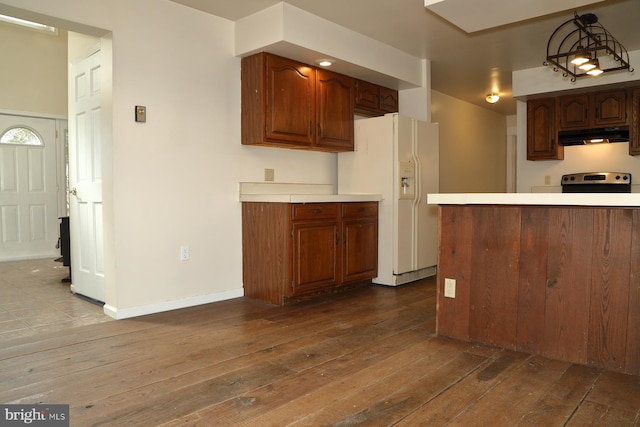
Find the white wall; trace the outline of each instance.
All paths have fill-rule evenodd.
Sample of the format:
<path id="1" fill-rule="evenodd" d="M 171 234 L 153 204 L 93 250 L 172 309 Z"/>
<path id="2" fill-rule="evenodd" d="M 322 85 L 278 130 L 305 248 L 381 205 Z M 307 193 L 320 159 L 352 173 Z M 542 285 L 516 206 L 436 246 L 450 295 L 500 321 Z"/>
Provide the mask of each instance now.
<path id="1" fill-rule="evenodd" d="M 111 0 L 107 1 L 61 0 L 50 2 L 35 0 L 1 0 L 0 13 L 30 11 L 51 22 L 65 22 L 74 31 L 91 25 L 91 32 L 100 33 L 99 28 L 111 31 L 105 40 L 113 52 L 111 109 L 113 123 L 109 130 L 113 137 L 107 152 L 112 164 L 105 190 L 105 219 L 107 276 L 107 304 L 115 309 L 115 316 L 122 317 L 201 303 L 242 294 L 241 243 L 241 212 L 237 194 L 239 181 L 262 181 L 264 168 L 274 168 L 277 182 L 335 183 L 336 166 L 334 154 L 241 146 L 240 141 L 240 60 L 234 56 L 233 23 L 165 0 Z M 147 123 L 133 122 L 134 105 L 147 106 Z M 179 261 L 179 245 L 189 245 L 191 260 L 184 262 Z"/>
<path id="2" fill-rule="evenodd" d="M 67 31 L 59 31 L 59 35 L 50 35 L 4 23 L 0 27 L 0 51 L 3 56 L 0 83 L 0 110 L 6 111 L 35 113 L 66 117 L 67 111 L 67 68 L 66 64 L 67 50 Z"/>
<path id="3" fill-rule="evenodd" d="M 634 177 L 640 177 L 640 156 L 628 156 L 628 143 L 621 143 L 564 147 L 564 160 L 529 161 L 526 158 L 526 135 L 527 131 L 526 112 L 526 96 L 536 94 L 547 94 L 551 96 L 571 90 L 597 91 L 599 86 L 629 82 L 634 85 L 640 85 L 640 75 L 637 71 L 631 73 L 624 71 L 603 75 L 593 79 L 580 79 L 574 83 L 554 72 L 548 66 L 513 72 L 514 94 L 522 99 L 517 104 L 518 153 L 517 158 L 517 192 L 561 192 L 560 184 L 562 175 L 577 172 L 610 171 L 630 172 Z M 631 64 L 640 62 L 640 51 L 629 52 Z M 550 185 L 545 183 L 548 178 Z"/>
<path id="4" fill-rule="evenodd" d="M 506 138 L 507 118 L 503 115 L 432 90 L 431 116 L 433 121 L 440 123 L 440 193 L 506 192 Z"/>

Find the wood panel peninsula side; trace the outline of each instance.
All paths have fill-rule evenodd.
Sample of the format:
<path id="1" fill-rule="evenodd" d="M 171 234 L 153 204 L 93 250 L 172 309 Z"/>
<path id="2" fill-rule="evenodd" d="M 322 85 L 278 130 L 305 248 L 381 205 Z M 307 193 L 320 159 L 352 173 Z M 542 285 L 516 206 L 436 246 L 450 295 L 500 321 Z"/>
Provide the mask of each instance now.
<path id="1" fill-rule="evenodd" d="M 429 195 L 429 204 L 439 204 L 439 247 L 436 333 L 440 335 L 542 355 L 546 357 L 638 375 L 640 371 L 640 245 L 640 194 L 528 194 L 445 194 Z M 445 279 L 455 279 L 455 298 L 444 296 Z"/>

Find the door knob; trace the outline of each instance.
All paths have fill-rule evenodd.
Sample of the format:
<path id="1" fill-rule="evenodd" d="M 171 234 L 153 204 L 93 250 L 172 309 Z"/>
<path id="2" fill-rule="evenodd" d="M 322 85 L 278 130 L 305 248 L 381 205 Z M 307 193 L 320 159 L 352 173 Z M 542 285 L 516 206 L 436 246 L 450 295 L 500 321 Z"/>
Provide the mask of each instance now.
<path id="1" fill-rule="evenodd" d="M 77 190 L 75 187 L 70 190 L 69 191 L 70 194 L 74 196 L 77 196 Z"/>

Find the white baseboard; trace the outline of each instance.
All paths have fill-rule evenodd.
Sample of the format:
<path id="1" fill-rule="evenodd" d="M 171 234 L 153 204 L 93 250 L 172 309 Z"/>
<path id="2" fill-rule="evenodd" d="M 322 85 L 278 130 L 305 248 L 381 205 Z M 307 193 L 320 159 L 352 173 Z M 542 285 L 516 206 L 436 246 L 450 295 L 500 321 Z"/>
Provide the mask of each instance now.
<path id="1" fill-rule="evenodd" d="M 387 280 L 379 280 L 379 277 L 372 280 L 373 283 L 388 286 L 398 286 L 415 281 L 429 277 L 437 275 L 437 266 L 433 266 L 427 267 L 422 269 L 401 274 L 397 275 L 395 273 L 392 277 L 391 281 Z"/>
<path id="2" fill-rule="evenodd" d="M 231 299 L 244 296 L 244 290 L 241 288 L 217 293 L 176 300 L 167 301 L 141 306 L 126 308 L 118 308 L 105 304 L 103 308 L 105 314 L 117 320 L 146 315 L 205 304 Z"/>

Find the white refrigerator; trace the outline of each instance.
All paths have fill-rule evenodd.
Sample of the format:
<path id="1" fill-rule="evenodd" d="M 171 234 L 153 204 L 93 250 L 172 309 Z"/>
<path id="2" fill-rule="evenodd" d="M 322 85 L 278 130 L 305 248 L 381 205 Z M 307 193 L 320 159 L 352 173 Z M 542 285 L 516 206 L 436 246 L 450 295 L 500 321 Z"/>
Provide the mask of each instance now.
<path id="1" fill-rule="evenodd" d="M 439 192 L 439 172 L 438 168 L 439 146 L 439 128 L 437 123 L 427 123 L 393 113 L 378 117 L 355 120 L 355 152 L 338 153 L 338 193 L 374 193 L 384 195 L 379 207 L 378 277 L 372 280 L 378 284 L 396 286 L 436 274 L 437 260 L 437 206 L 426 205 L 427 194 Z"/>

